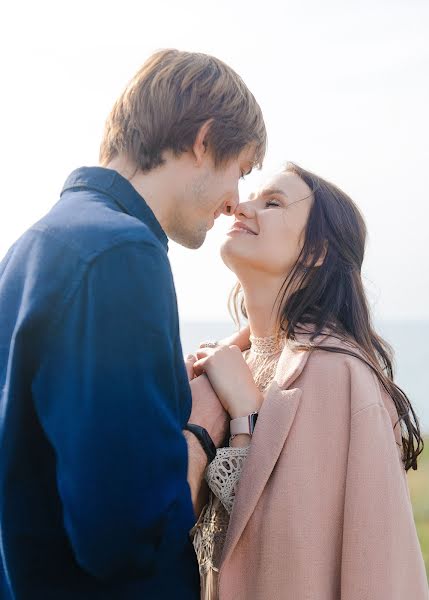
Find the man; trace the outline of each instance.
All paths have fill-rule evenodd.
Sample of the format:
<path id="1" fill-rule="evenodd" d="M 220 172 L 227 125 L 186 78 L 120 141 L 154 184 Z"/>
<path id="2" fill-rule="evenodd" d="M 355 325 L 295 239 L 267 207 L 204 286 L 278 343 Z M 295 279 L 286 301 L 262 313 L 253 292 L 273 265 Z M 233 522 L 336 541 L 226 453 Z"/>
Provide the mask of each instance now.
<path id="1" fill-rule="evenodd" d="M 198 248 L 220 213 L 233 214 L 238 200 L 238 179 L 262 162 L 267 137 L 259 106 L 240 78 L 221 61 L 205 55 L 166 50 L 153 55 L 131 81 L 109 115 L 101 148 L 101 167 L 82 168 L 69 175 L 58 203 L 12 247 L 0 265 L 0 524 L 1 528 L 0 589 L 2 600 L 42 600 L 199 598 L 198 568 L 188 534 L 200 507 L 199 493 L 202 476 L 212 449 L 200 429 L 182 433 L 191 413 L 191 393 L 181 349 L 175 291 L 167 253 L 169 238 L 190 248 Z M 206 404 L 194 404 L 191 422 L 205 428 L 217 446 L 225 434 L 225 415 L 213 394 L 203 394 Z M 210 384 L 202 377 L 191 382 L 196 389 Z"/>

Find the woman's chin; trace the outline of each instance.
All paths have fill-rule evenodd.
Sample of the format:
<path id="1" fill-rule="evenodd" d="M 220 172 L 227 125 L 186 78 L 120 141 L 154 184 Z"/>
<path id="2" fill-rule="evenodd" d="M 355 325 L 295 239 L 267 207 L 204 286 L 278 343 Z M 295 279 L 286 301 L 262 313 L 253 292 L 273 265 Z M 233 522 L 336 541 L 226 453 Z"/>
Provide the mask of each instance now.
<path id="1" fill-rule="evenodd" d="M 238 268 L 251 261 L 245 248 L 240 248 L 240 245 L 235 243 L 233 238 L 226 238 L 222 243 L 220 249 L 220 254 L 223 261 L 228 268 L 234 272 L 236 272 L 236 267 Z"/>
<path id="2" fill-rule="evenodd" d="M 228 237 L 226 237 L 221 244 L 220 248 L 220 252 L 221 256 L 224 261 L 225 262 L 237 255 L 237 248 L 235 243 L 234 245 L 234 240 Z"/>

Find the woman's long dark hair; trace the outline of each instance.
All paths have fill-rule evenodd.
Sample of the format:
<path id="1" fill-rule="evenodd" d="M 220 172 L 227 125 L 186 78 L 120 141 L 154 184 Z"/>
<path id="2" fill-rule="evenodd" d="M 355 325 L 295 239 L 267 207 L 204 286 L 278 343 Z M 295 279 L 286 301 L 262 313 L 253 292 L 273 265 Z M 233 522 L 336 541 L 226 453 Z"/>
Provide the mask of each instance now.
<path id="1" fill-rule="evenodd" d="M 308 350 L 317 349 L 348 354 L 363 360 L 374 371 L 382 385 L 394 402 L 398 415 L 401 428 L 403 462 L 406 469 L 417 469 L 417 458 L 424 448 L 417 417 L 407 396 L 393 381 L 393 353 L 391 347 L 374 331 L 361 277 L 361 269 L 365 251 L 366 228 L 363 218 L 355 204 L 347 195 L 334 185 L 292 163 L 288 163 L 285 171 L 299 176 L 311 190 L 314 199 L 306 227 L 304 243 L 297 261 L 283 284 L 278 297 L 279 305 L 278 321 L 279 329 L 285 331 L 288 339 L 294 339 L 301 325 L 312 325 L 312 333 L 309 344 L 302 347 Z M 328 330 L 339 339 L 349 339 L 356 344 L 358 353 L 341 348 L 312 345 L 315 338 Z M 243 315 L 247 317 L 244 300 L 241 296 L 241 287 L 238 283 L 232 293 L 230 299 L 236 319 L 240 308 Z"/>

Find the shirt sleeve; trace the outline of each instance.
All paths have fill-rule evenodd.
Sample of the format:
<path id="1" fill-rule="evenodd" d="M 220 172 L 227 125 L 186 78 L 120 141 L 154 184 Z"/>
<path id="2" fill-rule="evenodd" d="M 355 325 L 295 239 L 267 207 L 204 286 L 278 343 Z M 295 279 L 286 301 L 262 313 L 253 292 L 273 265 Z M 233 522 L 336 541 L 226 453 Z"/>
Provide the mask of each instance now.
<path id="1" fill-rule="evenodd" d="M 182 432 L 191 408 L 191 398 L 183 361 L 179 366 L 177 309 L 173 282 L 167 258 L 158 247 L 149 243 L 127 243 L 106 251 L 92 262 L 72 299 L 52 331 L 33 388 L 33 395 L 39 419 L 56 455 L 58 492 L 63 506 L 64 525 L 77 562 L 92 575 L 105 579 L 121 574 L 139 576 L 153 572 L 158 561 L 173 560 L 189 542 L 188 533 L 195 521 L 187 478 L 187 448 Z"/>

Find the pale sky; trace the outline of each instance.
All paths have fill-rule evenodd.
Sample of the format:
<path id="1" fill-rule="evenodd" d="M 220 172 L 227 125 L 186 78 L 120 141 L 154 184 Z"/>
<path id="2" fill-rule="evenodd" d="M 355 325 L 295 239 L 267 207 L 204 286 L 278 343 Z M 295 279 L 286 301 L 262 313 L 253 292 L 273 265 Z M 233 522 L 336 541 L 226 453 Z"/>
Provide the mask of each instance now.
<path id="1" fill-rule="evenodd" d="M 337 183 L 357 202 L 367 220 L 369 240 L 364 277 L 376 316 L 383 318 L 429 318 L 429 220 L 427 175 L 429 162 L 429 2 L 423 0 L 338 2 L 329 0 L 244 2 L 231 0 L 166 2 L 100 1 L 14 2 L 1 8 L 1 162 L 3 170 L 0 252 L 2 257 L 15 238 L 55 204 L 66 176 L 77 166 L 97 164 L 99 144 L 105 118 L 128 80 L 153 51 L 168 47 L 213 53 L 236 69 L 245 80 L 262 107 L 268 129 L 269 145 L 265 173 L 274 171 L 289 159 Z M 235 279 L 219 259 L 219 246 L 230 221 L 222 216 L 211 231 L 203 248 L 194 252 L 170 243 L 170 253 L 182 319 L 226 320 L 226 299 Z M 257 186 L 261 173 L 250 176 L 242 187 L 243 198 Z"/>

